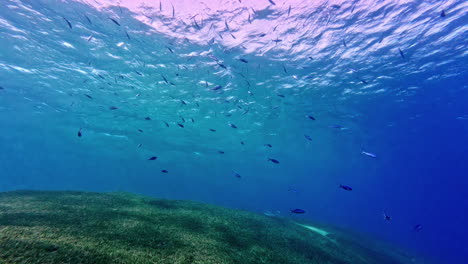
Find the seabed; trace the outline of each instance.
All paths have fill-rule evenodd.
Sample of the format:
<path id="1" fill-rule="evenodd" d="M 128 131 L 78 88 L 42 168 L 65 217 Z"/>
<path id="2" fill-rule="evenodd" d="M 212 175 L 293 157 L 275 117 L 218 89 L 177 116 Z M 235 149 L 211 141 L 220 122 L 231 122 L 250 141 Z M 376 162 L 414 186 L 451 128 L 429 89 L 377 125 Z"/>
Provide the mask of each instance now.
<path id="1" fill-rule="evenodd" d="M 324 264 L 341 263 L 360 264 L 373 263 L 377 264 L 422 263 L 417 259 L 381 243 L 372 243 L 366 239 L 361 243 L 349 233 L 330 227 L 288 218 L 270 217 L 261 214 L 224 208 L 190 201 L 178 201 L 155 199 L 127 193 L 105 193 L 42 191 L 16 191 L 0 193 L 0 263 L 28 263 L 82 263 L 109 263 L 202 264 L 256 264 L 261 263 L 276 264 L 304 264 L 311 263 Z"/>

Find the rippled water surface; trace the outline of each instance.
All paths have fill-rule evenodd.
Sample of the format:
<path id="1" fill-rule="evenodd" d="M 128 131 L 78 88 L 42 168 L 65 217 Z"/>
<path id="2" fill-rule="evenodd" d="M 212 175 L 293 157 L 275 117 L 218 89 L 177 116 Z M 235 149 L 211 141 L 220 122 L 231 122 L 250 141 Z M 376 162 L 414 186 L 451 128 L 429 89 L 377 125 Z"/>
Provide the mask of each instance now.
<path id="1" fill-rule="evenodd" d="M 275 215 L 288 216 L 291 208 L 305 209 L 304 217 L 371 234 L 443 263 L 464 263 L 468 257 L 467 205 L 468 133 L 467 51 L 468 5 L 466 1 L 404 0 L 387 1 L 211 0 L 140 0 L 38 1 L 3 0 L 0 9 L 0 190 L 25 189 L 73 189 L 103 191 L 123 190 L 173 199 L 191 199 Z M 352 187 L 352 191 L 339 188 L 340 184 Z M 386 222 L 384 214 L 392 219 Z"/>

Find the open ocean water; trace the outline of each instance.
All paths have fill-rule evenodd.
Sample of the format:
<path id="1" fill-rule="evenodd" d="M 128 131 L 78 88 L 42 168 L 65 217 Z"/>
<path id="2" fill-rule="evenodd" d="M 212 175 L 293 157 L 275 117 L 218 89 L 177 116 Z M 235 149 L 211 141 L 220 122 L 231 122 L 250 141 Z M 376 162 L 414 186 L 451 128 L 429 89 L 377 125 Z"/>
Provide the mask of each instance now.
<path id="1" fill-rule="evenodd" d="M 121 0 L 1 0 L 0 9 L 0 191 L 22 189 L 49 190 L 124 191 L 171 199 L 188 199 L 278 216 L 312 219 L 369 235 L 387 241 L 439 263 L 468 264 L 468 62 L 467 58 L 468 2 L 460 0 L 332 0 L 328 1 L 272 0 Z M 291 209 L 303 209 L 305 214 L 291 214 Z"/>

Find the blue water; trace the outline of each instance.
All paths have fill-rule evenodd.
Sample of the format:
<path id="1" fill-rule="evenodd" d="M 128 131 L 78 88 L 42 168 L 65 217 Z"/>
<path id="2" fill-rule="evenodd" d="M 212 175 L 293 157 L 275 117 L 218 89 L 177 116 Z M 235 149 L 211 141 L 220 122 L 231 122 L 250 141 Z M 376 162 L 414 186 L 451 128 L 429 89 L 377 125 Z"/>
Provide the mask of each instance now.
<path id="1" fill-rule="evenodd" d="M 268 211 L 287 217 L 291 208 L 303 208 L 307 214 L 298 216 L 369 234 L 439 263 L 468 263 L 468 138 L 467 1 L 274 1 L 275 6 L 268 1 L 160 1 L 142 1 L 37 1 L 3 0 L 0 6 L 0 191 L 20 189 L 47 189 L 101 191 L 125 191 L 172 199 L 189 199 L 262 213 Z M 352 192 L 337 188 L 340 184 L 352 186 Z M 413 228 L 417 223 L 423 227 L 418 233 Z M 373 153 L 377 158 L 364 155 L 362 151 Z M 384 212 L 393 219 L 385 221 Z"/>

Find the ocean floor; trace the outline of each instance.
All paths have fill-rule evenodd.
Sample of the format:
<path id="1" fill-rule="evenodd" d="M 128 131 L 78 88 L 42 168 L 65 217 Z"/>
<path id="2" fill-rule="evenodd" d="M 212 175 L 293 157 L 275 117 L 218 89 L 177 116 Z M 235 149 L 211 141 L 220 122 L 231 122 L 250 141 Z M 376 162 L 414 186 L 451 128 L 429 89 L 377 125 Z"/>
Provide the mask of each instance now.
<path id="1" fill-rule="evenodd" d="M 326 226 L 287 218 L 271 217 L 260 214 L 230 209 L 188 201 L 161 200 L 125 193 L 106 193 L 39 191 L 16 191 L 0 193 L 0 263 L 99 263 L 216 264 L 239 264 L 260 263 L 277 264 L 331 263 L 375 264 L 423 263 L 417 259 L 382 243 L 378 243 L 356 237 L 352 233 Z"/>

